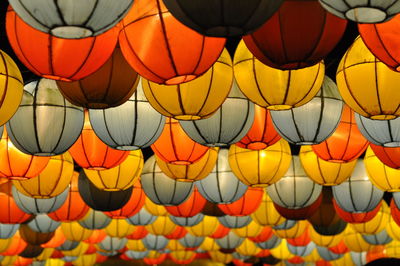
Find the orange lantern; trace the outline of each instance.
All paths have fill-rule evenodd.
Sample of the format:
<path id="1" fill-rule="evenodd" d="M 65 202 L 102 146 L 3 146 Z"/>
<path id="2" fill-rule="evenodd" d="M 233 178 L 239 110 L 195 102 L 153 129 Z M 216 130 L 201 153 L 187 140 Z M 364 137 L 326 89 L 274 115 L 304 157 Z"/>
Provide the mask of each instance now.
<path id="1" fill-rule="evenodd" d="M 0 223 L 13 224 L 17 224 L 22 223 L 28 220 L 31 216 L 20 209 L 17 205 L 12 195 L 12 181 L 7 181 L 7 182 L 0 184 Z"/>
<path id="2" fill-rule="evenodd" d="M 179 205 L 175 206 L 165 206 L 166 210 L 172 215 L 178 217 L 192 217 L 196 215 L 201 212 L 206 203 L 206 198 L 202 197 L 196 186 L 195 186 L 191 194 L 186 201 L 185 201 Z"/>
<path id="3" fill-rule="evenodd" d="M 97 244 L 104 240 L 105 239 L 107 235 L 105 231 L 103 230 L 92 230 L 92 233 L 89 238 L 88 238 L 82 241 L 89 244 Z"/>
<path id="4" fill-rule="evenodd" d="M 205 146 L 199 144 L 189 138 L 183 130 L 178 121 L 174 119 L 167 118 L 165 126 L 163 131 L 161 135 L 154 144 L 150 145 L 152 149 L 158 158 L 166 162 L 174 164 L 180 164 L 187 165 L 195 162 L 201 159 L 206 153 L 209 148 Z"/>
<path id="5" fill-rule="evenodd" d="M 21 237 L 18 231 L 13 237 L 6 251 L 0 253 L 3 256 L 13 256 L 17 255 L 23 251 L 27 246 L 28 245 Z"/>
<path id="6" fill-rule="evenodd" d="M 370 143 L 370 147 L 371 147 L 374 153 L 379 159 L 379 160 L 387 166 L 392 167 L 390 168 L 400 169 L 400 147 L 387 147 L 376 145 L 372 143 Z"/>
<path id="7" fill-rule="evenodd" d="M 100 36 L 81 39 L 61 39 L 37 30 L 28 25 L 20 18 L 16 14 L 11 8 L 8 8 L 6 18 L 6 27 L 8 39 L 15 53 L 22 63 L 34 73 L 39 76 L 51 79 L 70 81 L 81 79 L 91 74 L 101 67 L 108 59 L 111 55 L 117 43 L 119 28 L 120 27 L 116 26 Z"/>
<path id="8" fill-rule="evenodd" d="M 359 130 L 357 126 L 355 118 L 354 113 L 347 105 L 344 105 L 342 116 L 341 120 L 336 130 L 328 139 L 321 143 L 317 145 L 313 145 L 312 147 L 317 156 L 322 159 L 327 161 L 334 162 L 348 162 L 352 161 L 356 159 L 366 150 L 368 146 L 368 142 L 363 136 Z"/>
<path id="9" fill-rule="evenodd" d="M 61 228 L 58 228 L 55 232 L 54 236 L 53 237 L 50 241 L 46 243 L 41 245 L 44 248 L 56 248 L 62 245 L 66 240 L 66 238 L 63 233 Z"/>
<path id="10" fill-rule="evenodd" d="M 100 170 L 109 169 L 117 166 L 125 160 L 129 154 L 129 151 L 116 150 L 109 147 L 105 144 L 97 137 L 92 128 L 90 124 L 89 118 L 87 113 L 85 113 L 85 120 L 84 127 L 80 136 L 74 144 L 69 150 L 69 151 L 75 162 L 83 168 L 96 170 Z"/>
<path id="11" fill-rule="evenodd" d="M 127 238 L 129 240 L 140 240 L 147 236 L 148 234 L 148 232 L 145 226 L 136 226 L 134 232 L 133 232 L 125 238 Z"/>
<path id="12" fill-rule="evenodd" d="M 131 66 L 142 76 L 147 79 L 160 84 L 178 84 L 192 80 L 206 72 L 217 60 L 223 49 L 225 44 L 225 38 L 220 38 L 206 37 L 188 28 L 175 19 L 166 8 L 161 0 L 142 0 L 140 1 L 135 1 L 131 10 L 122 21 L 123 28 L 119 37 L 119 41 L 123 54 Z"/>
<path id="13" fill-rule="evenodd" d="M 226 215 L 237 216 L 246 216 L 251 214 L 257 210 L 261 203 L 264 194 L 264 190 L 260 188 L 249 187 L 245 193 L 241 198 L 234 202 L 229 204 L 218 204 L 218 206 Z"/>
<path id="14" fill-rule="evenodd" d="M 209 236 L 211 238 L 215 239 L 219 239 L 224 237 L 229 234 L 229 233 L 231 229 L 226 227 L 221 224 L 219 224 L 217 228 L 214 232 L 214 233 Z"/>
<path id="15" fill-rule="evenodd" d="M 182 238 L 187 234 L 187 230 L 182 226 L 176 226 L 173 232 L 169 234 L 165 235 L 166 238 L 172 240 L 177 240 Z"/>
<path id="16" fill-rule="evenodd" d="M 364 223 L 369 221 L 373 219 L 381 208 L 381 203 L 378 204 L 372 211 L 368 212 L 364 212 L 354 213 L 348 212 L 340 208 L 335 199 L 333 199 L 333 202 L 335 210 L 340 217 L 341 218 L 345 221 L 349 223 Z"/>

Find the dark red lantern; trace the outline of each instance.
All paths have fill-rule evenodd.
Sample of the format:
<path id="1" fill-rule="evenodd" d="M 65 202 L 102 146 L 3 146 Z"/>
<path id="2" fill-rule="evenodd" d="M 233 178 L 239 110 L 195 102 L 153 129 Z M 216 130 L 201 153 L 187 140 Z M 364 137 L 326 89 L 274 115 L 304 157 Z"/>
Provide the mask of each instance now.
<path id="1" fill-rule="evenodd" d="M 279 214 L 287 219 L 296 220 L 303 220 L 308 218 L 312 216 L 317 210 L 321 204 L 322 202 L 322 192 L 321 194 L 314 203 L 306 207 L 298 209 L 290 209 L 282 207 L 277 204 L 274 203 L 274 207 L 275 207 Z"/>

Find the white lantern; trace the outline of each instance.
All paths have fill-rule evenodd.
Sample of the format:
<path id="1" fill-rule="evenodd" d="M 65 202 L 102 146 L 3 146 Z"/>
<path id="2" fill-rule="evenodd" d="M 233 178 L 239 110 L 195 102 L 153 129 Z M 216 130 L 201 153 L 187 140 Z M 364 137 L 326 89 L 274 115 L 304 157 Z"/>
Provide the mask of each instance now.
<path id="1" fill-rule="evenodd" d="M 202 213 L 200 213 L 192 217 L 183 217 L 169 216 L 173 223 L 177 224 L 176 225 L 188 227 L 194 226 L 198 224 L 203 220 L 204 216 Z"/>
<path id="2" fill-rule="evenodd" d="M 187 248 L 196 248 L 200 246 L 204 241 L 205 237 L 194 236 L 188 233 L 182 238 L 178 240 L 180 244 Z"/>
<path id="3" fill-rule="evenodd" d="M 126 221 L 130 224 L 132 225 L 143 226 L 151 224 L 156 220 L 157 216 L 155 216 L 150 213 L 143 207 L 139 212 L 132 216 L 127 218 Z"/>
<path id="4" fill-rule="evenodd" d="M 393 239 L 390 237 L 385 229 L 383 229 L 383 230 L 376 234 L 363 234 L 362 237 L 366 242 L 372 245 L 385 245 L 390 243 Z"/>
<path id="5" fill-rule="evenodd" d="M 329 261 L 333 261 L 341 258 L 342 256 L 343 258 L 343 254 L 337 254 L 329 250 L 329 249 L 325 247 L 317 246 L 318 253 L 321 257 L 324 260 Z"/>
<path id="6" fill-rule="evenodd" d="M 355 113 L 356 122 L 359 129 L 363 136 L 369 141 L 374 144 L 387 147 L 400 147 L 400 118 L 389 120 L 375 120 L 367 118 Z"/>
<path id="7" fill-rule="evenodd" d="M 287 243 L 287 246 L 290 252 L 294 255 L 299 256 L 301 257 L 310 255 L 314 250 L 316 248 L 316 244 L 313 242 L 311 242 L 305 246 L 296 246 L 292 245 L 289 243 Z"/>
<path id="8" fill-rule="evenodd" d="M 245 238 L 240 237 L 237 235 L 232 231 L 230 231 L 227 235 L 221 238 L 215 240 L 219 247 L 223 248 L 224 249 L 234 249 L 238 247 L 242 244 L 245 239 Z"/>
<path id="9" fill-rule="evenodd" d="M 126 244 L 128 240 L 129 239 L 123 238 L 121 238 L 106 236 L 104 240 L 103 240 L 98 244 L 99 248 L 103 250 L 104 251 L 110 252 L 119 250 L 123 248 Z"/>
<path id="10" fill-rule="evenodd" d="M 268 239 L 269 240 L 263 242 L 255 243 L 259 248 L 264 249 L 272 249 L 280 245 L 282 239 L 276 236 L 277 235 L 272 235 L 272 237 Z"/>
<path id="11" fill-rule="evenodd" d="M 147 234 L 146 237 L 145 237 L 141 240 L 143 244 L 147 249 L 152 250 L 160 250 L 164 249 L 167 245 L 169 241 L 168 239 L 161 235 L 159 235 Z"/>
<path id="12" fill-rule="evenodd" d="M 19 229 L 20 225 L 21 224 L 6 224 L 0 223 L 0 239 L 8 239 L 12 237 L 16 232 Z"/>
<path id="13" fill-rule="evenodd" d="M 83 219 L 79 220 L 78 223 L 83 227 L 87 229 L 94 230 L 99 229 L 103 229 L 108 226 L 111 222 L 112 219 L 103 213 L 103 212 L 90 209 Z"/>
<path id="14" fill-rule="evenodd" d="M 367 264 L 368 263 L 367 256 L 367 252 L 356 252 L 350 251 L 350 253 L 351 259 L 355 266 L 362 266 Z"/>
<path id="15" fill-rule="evenodd" d="M 129 250 L 125 252 L 125 255 L 129 258 L 135 260 L 139 260 L 144 258 L 148 255 L 150 251 L 149 250 L 138 252 L 140 251 L 137 251 Z"/>
<path id="16" fill-rule="evenodd" d="M 233 229 L 237 228 L 241 228 L 250 224 L 252 220 L 250 216 L 236 216 L 224 215 L 226 216 L 218 217 L 217 218 L 222 225 L 228 228 Z"/>

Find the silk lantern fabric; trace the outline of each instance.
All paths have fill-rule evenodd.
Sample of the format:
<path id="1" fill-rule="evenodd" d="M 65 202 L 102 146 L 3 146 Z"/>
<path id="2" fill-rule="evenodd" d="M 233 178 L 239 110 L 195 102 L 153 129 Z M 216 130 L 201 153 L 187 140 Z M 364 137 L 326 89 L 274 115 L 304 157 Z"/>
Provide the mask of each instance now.
<path id="1" fill-rule="evenodd" d="M 372 143 L 376 145 L 387 147 L 400 147 L 400 134 L 399 130 L 400 124 L 400 119 L 398 118 L 390 120 L 376 120 L 367 118 L 357 114 L 355 115 L 357 125 L 360 131 L 367 140 Z"/>

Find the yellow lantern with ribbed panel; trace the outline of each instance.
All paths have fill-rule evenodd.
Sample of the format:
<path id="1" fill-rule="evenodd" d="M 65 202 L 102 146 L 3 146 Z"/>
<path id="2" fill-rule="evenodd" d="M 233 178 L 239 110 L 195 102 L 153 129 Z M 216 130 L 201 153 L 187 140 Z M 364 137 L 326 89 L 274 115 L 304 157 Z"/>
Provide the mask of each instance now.
<path id="1" fill-rule="evenodd" d="M 199 237 L 204 237 L 212 235 L 217 229 L 219 224 L 219 220 L 215 217 L 209 216 L 206 215 L 200 223 L 194 226 L 188 227 L 187 228 L 188 232 L 193 235 Z"/>
<path id="2" fill-rule="evenodd" d="M 218 263 L 228 264 L 229 263 L 233 260 L 233 256 L 230 254 L 223 253 L 219 251 L 211 251 L 207 253 L 210 255 L 212 261 Z"/>
<path id="3" fill-rule="evenodd" d="M 85 254 L 89 247 L 89 244 L 88 244 L 84 242 L 80 242 L 78 246 L 71 250 L 61 251 L 64 255 L 65 256 L 72 256 L 76 257 Z"/>
<path id="4" fill-rule="evenodd" d="M 400 191 L 400 169 L 392 168 L 386 165 L 382 162 L 380 160 L 374 153 L 371 147 L 368 147 L 366 154 L 364 158 L 364 162 L 369 178 L 374 185 L 382 190 L 390 192 L 396 192 Z"/>
<path id="5" fill-rule="evenodd" d="M 391 214 L 390 208 L 389 207 L 385 201 L 383 201 L 382 200 L 380 209 L 376 215 L 370 221 L 363 223 L 359 223 L 351 224 L 352 228 L 356 231 L 362 234 L 376 234 L 380 232 L 387 227 Z"/>
<path id="6" fill-rule="evenodd" d="M 276 143 L 262 150 L 253 150 L 242 148 L 236 145 L 231 145 L 229 152 L 229 163 L 233 172 L 238 178 L 241 181 L 248 186 L 255 187 L 265 187 L 276 182 L 286 173 L 290 165 L 291 157 L 290 147 L 286 140 L 281 139 Z"/>
<path id="7" fill-rule="evenodd" d="M 35 258 L 35 260 L 40 261 L 44 261 L 50 259 L 52 255 L 54 252 L 55 248 L 44 248 L 41 254 Z"/>
<path id="8" fill-rule="evenodd" d="M 389 221 L 386 228 L 385 227 L 386 231 L 391 238 L 393 238 L 393 240 L 400 241 L 400 227 L 395 221 L 392 216 L 390 218 L 389 216 Z"/>
<path id="9" fill-rule="evenodd" d="M 245 239 L 242 243 L 241 245 L 236 248 L 236 252 L 244 256 L 254 256 L 260 252 L 261 252 L 261 249 L 255 245 L 255 243 L 248 239 Z"/>
<path id="10" fill-rule="evenodd" d="M 150 233 L 154 235 L 161 235 L 165 236 L 170 234 L 175 230 L 176 226 L 168 216 L 158 216 L 154 222 L 150 224 L 145 226 L 146 230 Z"/>
<path id="11" fill-rule="evenodd" d="M 20 180 L 13 180 L 13 184 L 18 190 L 18 191 L 27 196 L 40 199 L 45 198 L 51 198 L 56 196 L 62 193 L 70 184 L 74 169 L 74 163 L 71 155 L 67 152 L 61 155 L 51 157 L 47 165 L 41 173 L 36 177 L 32 179 Z"/>
<path id="12" fill-rule="evenodd" d="M 344 232 L 334 235 L 322 235 L 317 232 L 312 226 L 309 227 L 310 237 L 313 242 L 319 246 L 325 247 L 330 248 L 328 247 L 333 247 L 339 244 L 344 238 Z"/>
<path id="13" fill-rule="evenodd" d="M 97 259 L 97 255 L 95 254 L 85 254 L 80 256 L 75 260 L 73 261 L 73 265 L 76 266 L 90 266 L 95 264 Z"/>
<path id="14" fill-rule="evenodd" d="M 141 240 L 128 240 L 126 244 L 126 248 L 129 250 L 140 252 L 143 252 L 147 250 L 147 248 L 146 248 Z"/>
<path id="15" fill-rule="evenodd" d="M 263 226 L 260 225 L 254 221 L 251 221 L 249 224 L 241 228 L 232 229 L 233 232 L 240 237 L 245 238 L 251 237 L 255 237 L 259 235 L 263 229 Z"/>
<path id="16" fill-rule="evenodd" d="M 205 237 L 203 242 L 199 247 L 199 249 L 206 251 L 218 251 L 220 248 L 214 239 L 210 237 Z"/>
<path id="17" fill-rule="evenodd" d="M 163 205 L 158 205 L 154 203 L 147 197 L 146 196 L 144 207 L 149 213 L 155 216 L 166 216 L 168 215 L 168 211 L 166 209 Z"/>
<path id="18" fill-rule="evenodd" d="M 89 238 L 93 232 L 92 230 L 87 229 L 83 227 L 77 222 L 64 222 L 61 224 L 61 228 L 64 235 L 67 240 L 80 242 Z"/>
<path id="19" fill-rule="evenodd" d="M 301 106 L 308 102 L 317 94 L 321 87 L 323 82 L 325 71 L 325 67 L 323 61 L 313 66 L 305 68 L 293 70 L 281 70 L 270 67 L 260 62 L 247 48 L 244 42 L 241 41 L 235 53 L 234 60 L 234 74 L 239 87 L 245 95 L 247 97 L 256 104 L 271 110 L 285 110 Z"/>
<path id="20" fill-rule="evenodd" d="M 268 195 L 265 191 L 261 203 L 257 210 L 251 214 L 251 216 L 253 220 L 254 221 L 260 225 L 265 226 L 273 226 L 278 225 L 283 223 L 283 222 L 287 219 L 282 216 L 279 213 L 276 209 L 272 200 Z"/>
<path id="21" fill-rule="evenodd" d="M 385 248 L 385 254 L 389 257 L 396 258 L 400 259 L 400 241 L 392 241 L 392 242 L 386 245 Z"/>
<path id="22" fill-rule="evenodd" d="M 122 163 L 115 167 L 109 169 L 103 170 L 94 170 L 84 169 L 86 175 L 91 182 L 98 188 L 105 191 L 118 191 L 125 190 L 131 187 L 140 176 L 143 168 L 144 162 L 142 151 L 140 149 L 131 151 L 127 157 Z"/>
<path id="23" fill-rule="evenodd" d="M 183 165 L 175 164 L 168 163 L 160 159 L 156 155 L 157 164 L 165 175 L 169 177 L 178 181 L 185 182 L 192 182 L 200 180 L 206 178 L 213 169 L 216 163 L 218 155 L 218 148 L 211 147 L 201 158 L 201 159 L 193 163 L 187 165 Z"/>
<path id="24" fill-rule="evenodd" d="M 172 239 L 174 240 L 169 240 L 168 245 L 167 243 L 166 249 L 173 251 L 187 250 L 186 249 L 186 247 L 181 244 L 178 240 Z"/>
<path id="25" fill-rule="evenodd" d="M 283 239 L 280 244 L 276 247 L 272 249 L 270 249 L 271 255 L 273 255 L 275 258 L 283 260 L 287 260 L 293 258 L 295 255 L 292 254 L 289 250 L 287 246 L 287 242 L 286 239 Z"/>
<path id="26" fill-rule="evenodd" d="M 13 256 L 3 256 L 3 259 L 1 261 L 1 265 L 15 265 L 15 263 L 18 257 L 17 255 Z M 64 261 L 63 264 L 61 265 L 64 265 Z"/>
<path id="27" fill-rule="evenodd" d="M 344 242 L 348 248 L 352 251 L 357 252 L 361 252 L 368 251 L 372 246 L 363 239 L 362 234 L 361 234 L 354 230 L 352 226 L 347 226 L 344 233 Z"/>
<path id="28" fill-rule="evenodd" d="M 305 256 L 302 257 L 302 259 L 306 262 L 314 262 L 314 263 L 321 259 L 321 258 L 317 250 L 318 249 L 314 249 L 309 255 Z"/>
<path id="29" fill-rule="evenodd" d="M 336 78 L 339 91 L 343 99 L 348 106 L 356 112 L 363 116 L 373 119 L 383 120 L 392 119 L 400 116 L 400 107 L 399 109 L 400 95 L 398 92 L 398 85 L 400 82 L 400 73 L 392 70 L 372 54 L 364 43 L 362 38 L 358 37 L 344 55 L 338 67 Z"/>
<path id="30" fill-rule="evenodd" d="M 47 260 L 45 264 L 45 266 L 63 266 L 65 265 L 65 261 L 64 261 L 61 259 L 55 259 L 51 258 Z"/>
<path id="31" fill-rule="evenodd" d="M 297 221 L 295 225 L 292 227 L 288 229 L 273 229 L 274 234 L 279 237 L 287 239 L 288 238 L 296 238 L 301 236 L 305 231 L 306 230 L 308 230 L 309 226 L 309 225 L 308 221 L 304 220 L 299 220 L 301 221 Z"/>
<path id="32" fill-rule="evenodd" d="M 321 185 L 328 186 L 334 186 L 339 184 L 343 182 L 350 177 L 358 160 L 354 160 L 346 163 L 342 162 L 331 162 L 323 160 L 316 155 L 311 146 L 301 146 L 299 157 L 304 170 L 310 179 L 317 183 Z"/>
<path id="33" fill-rule="evenodd" d="M 5 239 L 0 239 L 0 253 L 1 253 L 5 251 L 6 251 L 11 243 L 12 239 L 12 237 Z"/>
<path id="34" fill-rule="evenodd" d="M 136 227 L 130 224 L 124 219 L 112 219 L 110 223 L 107 227 L 103 228 L 108 236 L 122 238 L 127 236 L 131 234 L 135 231 Z"/>

